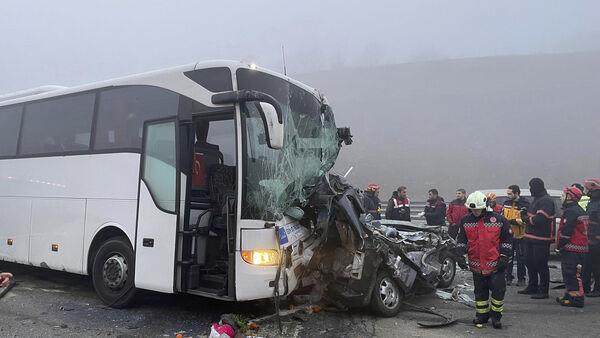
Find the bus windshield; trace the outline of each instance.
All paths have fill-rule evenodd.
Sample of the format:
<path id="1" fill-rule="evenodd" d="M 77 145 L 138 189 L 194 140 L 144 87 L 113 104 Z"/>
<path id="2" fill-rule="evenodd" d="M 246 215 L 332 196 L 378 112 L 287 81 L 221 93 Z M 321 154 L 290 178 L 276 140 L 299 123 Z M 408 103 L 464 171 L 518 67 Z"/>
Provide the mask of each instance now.
<path id="1" fill-rule="evenodd" d="M 248 219 L 256 219 L 273 220 L 280 219 L 288 208 L 295 206 L 302 206 L 306 200 L 308 187 L 317 183 L 332 167 L 338 155 L 339 146 L 335 122 L 331 113 L 321 101 L 311 93 L 281 78 L 254 70 L 246 69 L 238 69 L 237 76 L 239 89 L 257 90 L 271 95 L 277 99 L 282 107 L 285 132 L 283 148 L 278 150 L 268 148 L 265 130 L 258 106 L 255 102 L 241 103 L 243 139 L 243 190 L 242 217 Z"/>

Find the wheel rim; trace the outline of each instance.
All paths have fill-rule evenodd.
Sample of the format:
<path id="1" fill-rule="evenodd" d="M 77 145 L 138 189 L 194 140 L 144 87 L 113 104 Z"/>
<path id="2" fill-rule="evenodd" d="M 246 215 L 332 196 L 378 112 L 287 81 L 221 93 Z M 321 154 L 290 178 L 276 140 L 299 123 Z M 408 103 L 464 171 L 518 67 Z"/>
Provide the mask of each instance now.
<path id="1" fill-rule="evenodd" d="M 441 269 L 442 273 L 441 277 L 444 282 L 448 282 L 452 279 L 453 275 L 453 263 L 452 259 L 448 258 L 445 258 L 442 265 Z"/>
<path id="2" fill-rule="evenodd" d="M 128 273 L 128 266 L 126 261 L 124 257 L 118 254 L 114 254 L 106 260 L 103 266 L 103 281 L 105 285 L 109 288 L 113 290 L 118 290 L 122 288 L 127 281 Z"/>
<path id="3" fill-rule="evenodd" d="M 394 309 L 398 305 L 399 301 L 399 291 L 395 283 L 391 279 L 390 277 L 384 277 L 381 281 L 379 287 L 380 297 L 383 304 L 386 308 L 390 309 Z"/>

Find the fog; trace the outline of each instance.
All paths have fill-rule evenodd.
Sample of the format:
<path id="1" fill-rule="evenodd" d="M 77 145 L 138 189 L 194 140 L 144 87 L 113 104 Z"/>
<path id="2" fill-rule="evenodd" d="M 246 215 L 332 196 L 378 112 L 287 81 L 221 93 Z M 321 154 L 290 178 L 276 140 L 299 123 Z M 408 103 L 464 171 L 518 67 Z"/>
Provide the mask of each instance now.
<path id="1" fill-rule="evenodd" d="M 511 1 L 493 2 L 471 1 L 315 1 L 196 1 L 19 1 L 7 0 L 0 2 L 0 93 L 48 84 L 73 85 L 208 59 L 235 59 L 254 63 L 282 72 L 282 45 L 285 51 L 288 74 L 324 91 L 336 110 L 338 124 L 352 127 L 356 143 L 342 151 L 337 169 L 344 172 L 351 165 L 356 166 L 350 177 L 358 186 L 374 180 L 385 186 L 384 195 L 399 184 L 407 185 L 416 200 L 422 200 L 427 188 L 438 187 L 449 198 L 456 188 L 501 188 L 513 183 L 525 184 L 531 176 L 542 176 L 554 189 L 600 172 L 597 142 L 599 121 L 600 43 L 599 1 Z"/>
<path id="2" fill-rule="evenodd" d="M 343 173 L 351 166 L 355 167 L 348 177 L 352 182 L 363 187 L 370 181 L 384 186 L 384 198 L 400 185 L 407 186 L 414 199 L 423 201 L 428 189 L 437 187 L 448 200 L 457 188 L 467 189 L 504 188 L 513 183 L 525 188 L 530 178 L 538 176 L 544 179 L 548 188 L 558 189 L 591 176 L 600 176 L 600 149 L 598 145 L 600 122 L 600 53 L 590 53 L 494 57 L 428 62 L 306 74 L 301 79 L 322 89 L 331 99 L 336 115 L 337 125 L 351 125 L 355 143 L 343 149 L 336 165 L 336 171 Z"/>

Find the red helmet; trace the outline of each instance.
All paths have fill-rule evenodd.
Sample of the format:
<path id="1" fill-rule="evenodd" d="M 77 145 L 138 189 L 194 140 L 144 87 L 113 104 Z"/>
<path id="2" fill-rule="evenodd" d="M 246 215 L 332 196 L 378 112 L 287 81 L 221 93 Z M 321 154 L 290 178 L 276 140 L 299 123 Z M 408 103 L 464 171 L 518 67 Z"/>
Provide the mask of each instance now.
<path id="1" fill-rule="evenodd" d="M 580 189 L 579 189 L 575 187 L 567 187 L 562 191 L 564 192 L 566 196 L 570 196 L 572 200 L 577 201 L 579 201 L 583 195 L 583 194 Z"/>
<path id="2" fill-rule="evenodd" d="M 374 191 L 372 192 L 378 191 L 380 190 L 380 186 L 377 184 L 373 183 L 369 183 L 367 189 L 367 191 Z"/>
<path id="3" fill-rule="evenodd" d="M 584 181 L 584 185 L 587 190 L 592 191 L 596 190 L 600 190 L 600 178 L 589 178 Z"/>

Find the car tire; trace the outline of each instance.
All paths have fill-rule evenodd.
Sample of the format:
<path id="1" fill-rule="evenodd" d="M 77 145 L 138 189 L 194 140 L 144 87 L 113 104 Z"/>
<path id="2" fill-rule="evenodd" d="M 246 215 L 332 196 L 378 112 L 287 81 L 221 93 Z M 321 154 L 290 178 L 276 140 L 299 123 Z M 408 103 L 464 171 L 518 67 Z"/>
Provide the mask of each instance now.
<path id="1" fill-rule="evenodd" d="M 133 251 L 126 237 L 116 237 L 109 239 L 100 245 L 94 256 L 92 268 L 92 278 L 94 288 L 99 298 L 107 305 L 114 308 L 122 308 L 126 307 L 132 303 L 135 296 L 136 290 L 134 285 L 135 269 L 135 259 Z"/>
<path id="2" fill-rule="evenodd" d="M 451 286 L 455 277 L 456 273 L 456 262 L 454 258 L 446 256 L 442 262 L 440 280 L 437 285 L 437 288 L 447 288 Z"/>
<path id="3" fill-rule="evenodd" d="M 384 317 L 394 317 L 400 312 L 404 297 L 404 292 L 397 282 L 388 271 L 380 271 L 377 276 L 375 285 L 372 291 L 371 302 L 370 301 L 371 309 L 378 315 Z"/>

